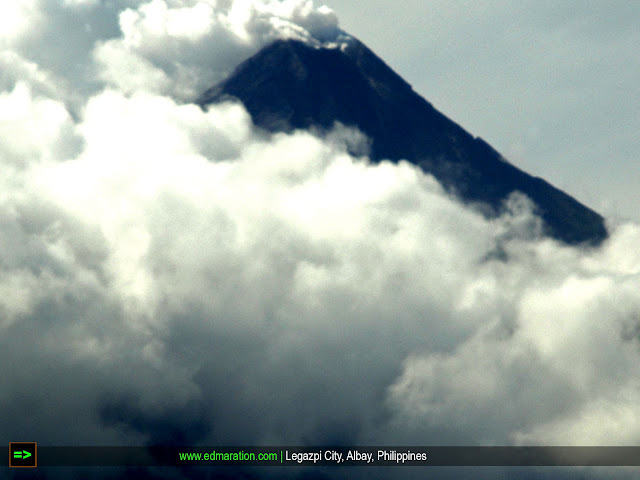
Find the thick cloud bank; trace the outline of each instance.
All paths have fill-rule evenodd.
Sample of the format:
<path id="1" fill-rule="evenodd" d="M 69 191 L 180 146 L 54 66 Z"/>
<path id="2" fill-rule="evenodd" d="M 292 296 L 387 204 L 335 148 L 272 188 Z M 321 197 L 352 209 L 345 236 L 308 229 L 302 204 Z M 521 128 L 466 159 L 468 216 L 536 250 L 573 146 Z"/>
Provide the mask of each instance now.
<path id="1" fill-rule="evenodd" d="M 341 35 L 333 12 L 304 1 L 32 1 L 3 2 L 0 13 L 12 16 L 12 29 L 3 30 L 0 77 L 0 331 L 2 442 L 35 438 L 43 444 L 245 444 L 633 445 L 640 439 L 640 225 L 612 225 L 612 236 L 600 249 L 584 251 L 538 237 L 539 225 L 526 198 L 513 194 L 506 215 L 491 221 L 449 197 L 435 180 L 408 163 L 372 163 L 345 153 L 361 134 L 338 125 L 324 138 L 305 132 L 269 136 L 255 129 L 242 105 L 226 102 L 205 112 L 186 101 L 275 36 L 293 36 L 319 42 L 336 41 Z"/>

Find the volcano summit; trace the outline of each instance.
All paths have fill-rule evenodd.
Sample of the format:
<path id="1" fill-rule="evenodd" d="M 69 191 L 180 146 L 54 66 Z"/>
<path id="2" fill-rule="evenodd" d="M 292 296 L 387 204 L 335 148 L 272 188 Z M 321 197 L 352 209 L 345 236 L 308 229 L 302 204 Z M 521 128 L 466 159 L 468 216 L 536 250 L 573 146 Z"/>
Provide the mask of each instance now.
<path id="1" fill-rule="evenodd" d="M 375 161 L 386 159 L 394 161 L 407 160 L 433 175 L 452 193 L 465 202 L 480 204 L 489 215 L 499 214 L 507 197 L 514 191 L 522 192 L 534 202 L 537 212 L 544 221 L 544 233 L 568 244 L 599 244 L 608 236 L 603 217 L 542 179 L 530 175 L 511 164 L 486 142 L 473 136 L 437 110 L 360 41 L 350 37 L 346 42 L 328 48 L 315 46 L 296 40 L 277 40 L 238 66 L 228 79 L 206 91 L 196 102 L 202 107 L 232 98 L 240 100 L 246 107 L 256 125 L 271 132 L 279 132 L 310 128 L 329 129 L 337 122 L 358 128 L 370 139 L 370 158 Z"/>

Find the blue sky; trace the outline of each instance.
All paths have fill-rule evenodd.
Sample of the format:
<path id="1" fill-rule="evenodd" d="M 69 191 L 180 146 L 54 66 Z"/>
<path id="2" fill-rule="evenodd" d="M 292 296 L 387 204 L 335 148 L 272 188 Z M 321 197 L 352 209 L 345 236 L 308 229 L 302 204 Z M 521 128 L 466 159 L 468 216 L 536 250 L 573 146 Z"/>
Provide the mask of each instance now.
<path id="1" fill-rule="evenodd" d="M 326 0 L 327 4 L 337 13 L 342 27 L 368 45 L 437 108 L 475 135 L 483 137 L 514 163 L 532 174 L 543 177 L 607 216 L 640 219 L 640 176 L 637 171 L 640 151 L 640 65 L 636 48 L 640 43 L 640 3 L 633 1 L 586 1 L 540 2 L 507 0 L 470 2 L 399 0 L 395 2 L 370 0 L 363 14 L 362 2 L 351 0 Z"/>

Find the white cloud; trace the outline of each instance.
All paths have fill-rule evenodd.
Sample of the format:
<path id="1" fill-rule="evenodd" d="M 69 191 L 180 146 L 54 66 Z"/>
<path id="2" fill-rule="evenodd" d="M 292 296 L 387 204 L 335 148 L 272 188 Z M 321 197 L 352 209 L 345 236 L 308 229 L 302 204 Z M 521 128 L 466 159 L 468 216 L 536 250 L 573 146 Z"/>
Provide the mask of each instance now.
<path id="1" fill-rule="evenodd" d="M 637 327 L 639 307 L 637 275 L 629 275 L 624 268 L 616 269 L 611 257 L 619 255 L 620 250 L 612 246 L 639 240 L 632 227 L 617 231 L 608 249 L 588 255 L 572 251 L 573 260 L 556 247 L 539 249 L 534 259 L 548 262 L 545 268 L 532 270 L 529 261 L 509 261 L 508 275 L 528 275 L 526 283 L 521 283 L 512 304 L 511 318 L 506 328 L 503 322 L 488 323 L 471 338 L 446 355 L 429 354 L 412 357 L 406 362 L 404 372 L 390 391 L 390 401 L 406 418 L 401 426 L 413 425 L 412 439 L 449 425 L 462 424 L 454 437 L 499 444 L 510 441 L 526 444 L 596 445 L 634 443 L 634 430 L 619 430 L 622 420 L 639 413 L 632 405 L 637 396 Z M 472 412 L 468 417 L 485 421 L 471 420 L 472 425 L 456 420 L 461 411 Z M 495 279 L 501 291 L 514 284 L 512 280 Z M 416 416 L 424 422 L 415 427 Z M 586 272 L 580 264 L 590 266 Z M 605 415 L 603 405 L 610 407 Z"/>
<path id="2" fill-rule="evenodd" d="M 540 225 L 526 198 L 512 195 L 502 218 L 489 220 L 450 197 L 434 179 L 406 162 L 377 164 L 348 155 L 347 145 L 362 141 L 360 134 L 339 125 L 325 137 L 305 132 L 268 136 L 254 129 L 245 108 L 233 102 L 214 106 L 206 112 L 183 100 L 276 35 L 307 32 L 325 40 L 336 24 L 333 13 L 305 2 L 154 2 L 123 5 L 117 36 L 95 33 L 81 60 L 101 73 L 102 81 L 75 98 L 76 109 L 70 113 L 70 77 L 17 49 L 0 57 L 11 68 L 0 84 L 0 311 L 0 362 L 8 367 L 0 382 L 0 406 L 6 414 L 5 439 L 31 437 L 45 443 L 221 442 L 230 444 L 417 443 L 425 444 L 635 443 L 640 431 L 619 426 L 637 419 L 640 313 L 640 226 L 619 224 L 601 249 L 579 250 L 540 237 Z M 104 5 L 75 3 L 68 8 L 94 16 Z"/>
<path id="3" fill-rule="evenodd" d="M 318 42 L 335 41 L 341 33 L 334 13 L 326 7 L 315 8 L 311 1 L 297 0 L 278 1 L 266 0 L 248 2 L 243 0 L 216 3 L 200 1 L 184 2 L 169 2 L 165 0 L 151 0 L 122 11 L 118 17 L 122 36 L 98 45 L 95 54 L 99 64 L 101 78 L 111 84 L 129 91 L 139 88 L 171 95 L 180 100 L 193 100 L 207 88 L 224 77 L 242 60 L 276 38 L 294 38 Z"/>
<path id="4" fill-rule="evenodd" d="M 18 167 L 49 160 L 62 158 L 67 154 L 72 154 L 75 146 L 72 121 L 64 105 L 57 101 L 45 98 L 33 98 L 29 88 L 26 84 L 19 82 L 10 93 L 0 93 L 0 136 L 4 139 L 0 144 L 0 161 L 6 167 Z"/>
<path id="5" fill-rule="evenodd" d="M 16 0 L 9 2 L 3 2 L 0 6 L 0 40 L 4 42 L 12 41 L 21 36 L 28 28 L 29 22 L 33 22 L 38 13 L 36 6 L 38 0 Z"/>

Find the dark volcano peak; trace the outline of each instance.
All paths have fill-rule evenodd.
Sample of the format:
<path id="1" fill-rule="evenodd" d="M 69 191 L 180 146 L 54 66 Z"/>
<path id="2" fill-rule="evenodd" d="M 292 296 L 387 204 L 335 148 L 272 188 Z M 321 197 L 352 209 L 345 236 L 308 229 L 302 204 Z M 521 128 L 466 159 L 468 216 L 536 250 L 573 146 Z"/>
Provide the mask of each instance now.
<path id="1" fill-rule="evenodd" d="M 504 201 L 512 191 L 521 191 L 534 202 L 545 224 L 546 233 L 569 244 L 600 244 L 608 235 L 601 216 L 540 178 L 533 177 L 512 165 L 482 139 L 474 137 L 438 111 L 369 49 L 355 38 L 335 48 L 317 48 L 295 40 L 279 40 L 269 45 L 237 67 L 228 79 L 204 93 L 198 102 L 202 107 L 231 97 L 239 99 L 246 107 L 257 126 L 272 132 L 311 128 L 329 129 L 336 121 L 358 128 L 371 139 L 371 159 L 408 160 L 439 179 L 447 189 L 466 202 L 484 202 L 495 215 L 501 211 Z"/>

